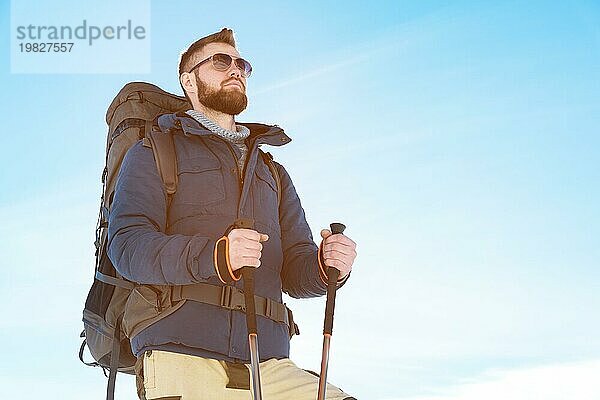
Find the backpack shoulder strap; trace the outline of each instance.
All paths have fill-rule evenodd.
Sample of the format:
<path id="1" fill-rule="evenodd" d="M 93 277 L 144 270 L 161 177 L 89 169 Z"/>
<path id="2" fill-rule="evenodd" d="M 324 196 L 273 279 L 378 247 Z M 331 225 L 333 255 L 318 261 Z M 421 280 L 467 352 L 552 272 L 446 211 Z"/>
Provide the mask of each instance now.
<path id="1" fill-rule="evenodd" d="M 259 149 L 261 155 L 265 163 L 268 167 L 275 180 L 277 188 L 278 204 L 281 205 L 281 191 L 282 193 L 281 184 L 281 179 L 279 173 L 276 168 L 274 164 L 273 157 L 269 152 L 265 152 Z"/>
<path id="2" fill-rule="evenodd" d="M 177 161 L 173 136 L 171 132 L 163 133 L 161 130 L 154 126 L 152 121 L 146 121 L 145 137 L 144 142 L 148 141 L 154 155 L 159 174 L 163 182 L 167 194 L 170 199 L 177 189 L 178 180 L 177 177 Z"/>

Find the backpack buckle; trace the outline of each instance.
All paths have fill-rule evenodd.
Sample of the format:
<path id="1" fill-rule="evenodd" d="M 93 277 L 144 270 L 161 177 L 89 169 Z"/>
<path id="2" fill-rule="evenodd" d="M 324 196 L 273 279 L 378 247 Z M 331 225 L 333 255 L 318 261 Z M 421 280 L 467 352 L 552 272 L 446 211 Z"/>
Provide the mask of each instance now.
<path id="1" fill-rule="evenodd" d="M 244 296 L 236 287 L 228 285 L 222 286 L 221 293 L 220 304 L 221 306 L 231 310 L 239 310 L 245 312 L 246 310 Z"/>

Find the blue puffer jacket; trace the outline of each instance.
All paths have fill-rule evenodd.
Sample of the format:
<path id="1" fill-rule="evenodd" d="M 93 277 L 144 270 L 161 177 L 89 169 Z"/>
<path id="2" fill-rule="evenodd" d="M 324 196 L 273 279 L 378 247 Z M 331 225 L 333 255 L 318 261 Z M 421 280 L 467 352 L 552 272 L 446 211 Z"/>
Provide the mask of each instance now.
<path id="1" fill-rule="evenodd" d="M 281 303 L 283 291 L 294 297 L 314 297 L 326 293 L 326 286 L 319 275 L 318 249 L 314 242 L 298 196 L 288 174 L 280 164 L 276 164 L 281 180 L 282 197 L 279 212 L 276 180 L 258 152 L 259 145 L 281 146 L 291 140 L 280 127 L 260 124 L 245 124 L 252 132 L 247 140 L 248 150 L 244 179 L 240 180 L 236 157 L 240 157 L 240 150 L 206 129 L 185 113 L 160 115 L 158 122 L 162 131 L 179 130 L 174 136 L 178 168 L 178 185 L 169 207 L 161 179 L 158 174 L 152 151 L 140 141 L 128 151 L 120 169 L 109 219 L 109 234 L 108 254 L 118 272 L 127 279 L 141 284 L 162 285 L 183 285 L 201 282 L 220 285 L 213 259 L 215 243 L 238 217 L 254 219 L 254 229 L 270 236 L 263 244 L 261 263 L 255 274 L 255 294 Z M 159 349 L 231 361 L 249 362 L 245 313 L 189 300 L 173 313 L 144 329 L 131 340 L 133 352 L 138 356 L 145 350 Z M 262 359 L 289 357 L 289 334 L 286 325 L 258 316 L 258 329 Z M 234 284 L 242 289 L 242 280 Z"/>

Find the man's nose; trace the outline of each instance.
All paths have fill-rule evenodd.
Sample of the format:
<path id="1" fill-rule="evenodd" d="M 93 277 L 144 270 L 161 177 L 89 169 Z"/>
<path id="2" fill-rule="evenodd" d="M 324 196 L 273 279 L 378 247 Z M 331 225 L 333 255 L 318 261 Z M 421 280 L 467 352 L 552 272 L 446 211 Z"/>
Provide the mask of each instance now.
<path id="1" fill-rule="evenodd" d="M 241 70 L 234 61 L 230 67 L 229 76 L 235 76 L 238 78 L 242 77 L 241 76 Z"/>

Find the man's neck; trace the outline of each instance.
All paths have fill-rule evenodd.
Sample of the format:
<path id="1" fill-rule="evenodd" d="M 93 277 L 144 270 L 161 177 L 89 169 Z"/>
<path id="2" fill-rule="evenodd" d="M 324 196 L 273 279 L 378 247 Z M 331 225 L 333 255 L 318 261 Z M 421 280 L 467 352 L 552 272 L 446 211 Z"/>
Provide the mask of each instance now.
<path id="1" fill-rule="evenodd" d="M 210 109 L 202 105 L 198 105 L 194 107 L 194 109 L 201 112 L 208 118 L 213 121 L 219 126 L 227 130 L 236 131 L 234 116 L 224 113 Z"/>

